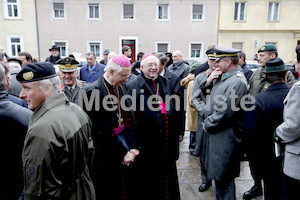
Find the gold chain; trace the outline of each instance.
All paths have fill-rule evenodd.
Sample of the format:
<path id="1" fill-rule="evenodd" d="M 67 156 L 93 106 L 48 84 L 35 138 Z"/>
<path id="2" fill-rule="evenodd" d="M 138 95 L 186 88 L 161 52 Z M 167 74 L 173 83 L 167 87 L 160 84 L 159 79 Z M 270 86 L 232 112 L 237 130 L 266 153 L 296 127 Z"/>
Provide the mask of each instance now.
<path id="1" fill-rule="evenodd" d="M 119 98 L 119 94 L 118 87 L 116 87 L 117 91 L 117 93 L 118 97 L 117 95 L 118 103 L 118 108 L 119 112 L 118 110 L 119 113 L 117 113 L 118 121 L 118 125 L 121 126 L 123 121 L 122 117 L 121 116 L 121 110 Z M 113 101 L 111 97 L 111 94 L 104 80 L 103 81 L 103 82 L 108 94 L 109 94 L 109 98 L 110 98 L 112 106 L 114 107 Z"/>

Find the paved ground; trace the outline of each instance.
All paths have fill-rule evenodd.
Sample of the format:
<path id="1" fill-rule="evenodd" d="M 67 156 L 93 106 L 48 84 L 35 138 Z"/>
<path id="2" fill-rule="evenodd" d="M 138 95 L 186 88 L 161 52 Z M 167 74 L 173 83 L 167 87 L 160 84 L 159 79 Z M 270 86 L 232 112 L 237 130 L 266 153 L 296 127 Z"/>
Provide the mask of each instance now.
<path id="1" fill-rule="evenodd" d="M 179 180 L 181 196 L 181 200 L 215 200 L 215 190 L 214 185 L 205 192 L 199 193 L 198 188 L 202 181 L 201 180 L 199 158 L 194 156 L 190 154 L 188 149 L 189 141 L 189 131 L 186 130 L 184 140 L 180 144 L 180 156 L 177 164 Z M 248 162 L 241 162 L 241 170 L 240 177 L 236 178 L 235 182 L 236 184 L 236 194 L 237 200 L 242 200 L 243 193 L 251 188 L 253 184 L 253 181 L 249 169 Z M 262 200 L 264 197 L 259 197 L 252 200 Z"/>

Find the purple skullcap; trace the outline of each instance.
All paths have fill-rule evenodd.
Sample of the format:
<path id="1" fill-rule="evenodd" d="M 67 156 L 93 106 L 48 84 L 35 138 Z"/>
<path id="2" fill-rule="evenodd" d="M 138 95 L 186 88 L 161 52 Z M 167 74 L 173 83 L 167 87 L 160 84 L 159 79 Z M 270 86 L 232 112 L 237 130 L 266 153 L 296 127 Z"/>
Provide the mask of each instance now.
<path id="1" fill-rule="evenodd" d="M 114 56 L 112 59 L 112 61 L 119 65 L 123 67 L 131 67 L 131 64 L 127 56 L 123 54 L 121 54 Z"/>
<path id="2" fill-rule="evenodd" d="M 150 56 L 155 56 L 152 54 L 147 54 L 142 57 L 142 61 L 146 59 L 146 58 Z"/>

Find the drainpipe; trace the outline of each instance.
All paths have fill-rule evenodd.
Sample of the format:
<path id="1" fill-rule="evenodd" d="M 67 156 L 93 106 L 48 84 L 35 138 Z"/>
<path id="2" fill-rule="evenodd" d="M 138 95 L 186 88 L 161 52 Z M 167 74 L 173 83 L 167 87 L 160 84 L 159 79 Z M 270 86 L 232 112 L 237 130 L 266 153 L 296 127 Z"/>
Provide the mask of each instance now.
<path id="1" fill-rule="evenodd" d="M 38 61 L 40 61 L 40 51 L 39 36 L 38 22 L 37 9 L 37 0 L 35 0 L 35 9 L 36 21 L 36 25 L 37 37 L 37 41 L 38 55 Z"/>

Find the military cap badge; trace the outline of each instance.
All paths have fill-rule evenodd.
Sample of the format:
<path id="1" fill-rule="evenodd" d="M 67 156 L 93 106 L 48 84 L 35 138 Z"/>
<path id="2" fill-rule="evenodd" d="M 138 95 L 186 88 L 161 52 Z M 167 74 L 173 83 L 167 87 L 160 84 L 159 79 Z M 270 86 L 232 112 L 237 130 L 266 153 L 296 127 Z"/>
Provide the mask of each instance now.
<path id="1" fill-rule="evenodd" d="M 31 80 L 34 76 L 33 72 L 31 71 L 29 72 L 27 72 L 23 74 L 24 81 L 25 80 Z"/>

